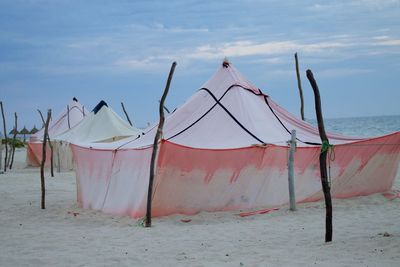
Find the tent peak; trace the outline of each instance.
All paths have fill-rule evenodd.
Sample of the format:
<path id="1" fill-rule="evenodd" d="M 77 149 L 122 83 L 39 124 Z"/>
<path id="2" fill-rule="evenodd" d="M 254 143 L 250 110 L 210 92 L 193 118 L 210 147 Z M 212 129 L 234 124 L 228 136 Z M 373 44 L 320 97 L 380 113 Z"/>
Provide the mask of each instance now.
<path id="1" fill-rule="evenodd" d="M 103 106 L 104 106 L 108 107 L 107 103 L 105 101 L 101 100 L 95 107 L 92 111 L 93 112 L 95 113 L 93 114 L 97 114 L 98 110 L 99 112 Z"/>
<path id="2" fill-rule="evenodd" d="M 75 97 L 73 97 L 73 101 L 78 102 L 78 99 Z"/>
<path id="3" fill-rule="evenodd" d="M 230 65 L 231 64 L 227 57 L 225 57 L 223 61 L 222 65 L 224 68 L 228 68 Z"/>

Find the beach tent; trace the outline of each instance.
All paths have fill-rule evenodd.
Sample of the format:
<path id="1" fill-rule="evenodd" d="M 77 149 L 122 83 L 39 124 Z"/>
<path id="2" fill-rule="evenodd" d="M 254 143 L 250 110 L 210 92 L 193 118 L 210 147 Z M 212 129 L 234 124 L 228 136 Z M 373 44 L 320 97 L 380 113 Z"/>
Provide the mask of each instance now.
<path id="1" fill-rule="evenodd" d="M 216 211 L 280 207 L 289 202 L 287 165 L 288 149 L 287 143 L 292 129 L 297 130 L 297 148 L 295 154 L 295 194 L 298 202 L 319 200 L 322 196 L 319 167 L 320 139 L 316 128 L 291 114 L 274 102 L 269 96 L 253 85 L 231 64 L 225 62 L 214 75 L 180 107 L 166 118 L 156 164 L 153 201 L 153 217 L 174 214 L 192 214 L 202 211 Z M 138 138 L 133 137 L 110 144 L 77 143 L 71 147 L 77 164 L 77 174 L 78 202 L 85 208 L 90 208 L 114 214 L 127 215 L 137 218 L 145 215 L 151 155 L 156 126 Z M 400 131 L 386 136 L 367 139 L 348 137 L 328 133 L 330 143 L 334 145 L 334 156 L 330 157 L 330 175 L 333 198 L 345 198 L 387 191 L 391 188 L 398 168 L 400 157 Z"/>
<path id="2" fill-rule="evenodd" d="M 69 144 L 79 142 L 91 143 L 102 142 L 111 142 L 132 136 L 135 138 L 141 134 L 141 131 L 131 126 L 115 113 L 104 101 L 101 101 L 79 124 L 67 131 L 52 138 L 56 153 L 56 164 L 60 164 L 60 168 L 64 170 L 69 170 L 73 169 L 74 165 L 72 154 L 71 155 Z"/>
<path id="3" fill-rule="evenodd" d="M 84 107 L 80 104 L 76 98 L 74 98 L 55 118 L 50 121 L 48 131 L 50 139 L 54 137 L 67 131 L 76 125 L 83 119 L 85 115 L 85 111 Z M 37 132 L 30 137 L 27 148 L 27 156 L 26 160 L 28 166 L 40 166 L 42 158 L 42 145 L 44 134 L 44 128 L 43 128 Z M 46 165 L 48 165 L 50 161 L 50 151 L 47 147 L 46 158 Z"/>
<path id="4" fill-rule="evenodd" d="M 53 138 L 55 140 L 63 141 L 71 143 L 81 142 L 85 142 L 89 143 L 94 142 L 111 142 L 132 136 L 136 137 L 141 134 L 141 131 L 131 126 L 120 117 L 102 100 L 94 109 L 91 113 L 88 114 L 82 122 L 70 130 Z"/>

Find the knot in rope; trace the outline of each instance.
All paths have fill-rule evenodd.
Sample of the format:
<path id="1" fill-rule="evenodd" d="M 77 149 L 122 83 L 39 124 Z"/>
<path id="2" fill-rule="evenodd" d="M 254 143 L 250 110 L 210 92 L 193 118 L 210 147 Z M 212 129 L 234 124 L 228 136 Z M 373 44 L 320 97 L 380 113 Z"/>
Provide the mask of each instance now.
<path id="1" fill-rule="evenodd" d="M 321 149 L 321 154 L 327 152 L 328 152 L 329 149 L 334 147 L 332 146 L 334 145 L 329 144 L 329 141 L 325 140 L 322 142 Z"/>

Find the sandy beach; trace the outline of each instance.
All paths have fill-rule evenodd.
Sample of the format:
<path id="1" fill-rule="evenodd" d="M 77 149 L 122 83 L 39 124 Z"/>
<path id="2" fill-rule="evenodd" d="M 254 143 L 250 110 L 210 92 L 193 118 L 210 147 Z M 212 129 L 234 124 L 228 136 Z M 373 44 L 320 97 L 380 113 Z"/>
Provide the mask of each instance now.
<path id="1" fill-rule="evenodd" d="M 143 228 L 138 221 L 128 217 L 118 217 L 91 210 L 82 210 L 76 203 L 76 185 L 74 172 L 55 173 L 54 179 L 46 171 L 46 210 L 40 210 L 40 177 L 38 168 L 25 168 L 25 149 L 19 149 L 16 153 L 15 168 L 0 176 L 0 266 L 400 266 L 400 198 L 389 200 L 380 194 L 343 200 L 334 200 L 333 243 L 324 244 L 324 225 L 325 211 L 323 202 L 300 204 L 296 212 L 290 212 L 287 206 L 269 213 L 243 217 L 236 215 L 241 211 L 233 212 L 203 213 L 192 216 L 177 215 L 153 219 L 153 228 Z M 400 189 L 400 178 L 398 173 L 393 189 Z"/>

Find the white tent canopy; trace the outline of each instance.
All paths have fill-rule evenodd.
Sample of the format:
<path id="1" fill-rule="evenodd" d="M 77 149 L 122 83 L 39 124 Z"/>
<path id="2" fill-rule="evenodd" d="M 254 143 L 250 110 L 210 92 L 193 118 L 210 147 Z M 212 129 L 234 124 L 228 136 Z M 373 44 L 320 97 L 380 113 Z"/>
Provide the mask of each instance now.
<path id="1" fill-rule="evenodd" d="M 85 119 L 80 123 L 70 130 L 62 134 L 53 137 L 54 140 L 63 141 L 70 143 L 84 142 L 85 143 L 115 141 L 126 137 L 137 136 L 142 132 L 136 128 L 131 126 L 120 117 L 110 108 L 106 105 L 102 105 L 97 112 L 93 111 L 85 117 Z"/>

